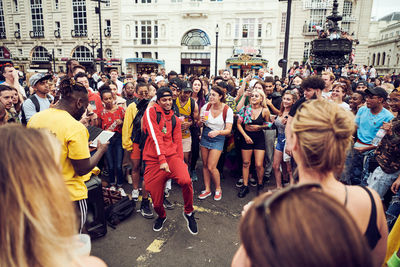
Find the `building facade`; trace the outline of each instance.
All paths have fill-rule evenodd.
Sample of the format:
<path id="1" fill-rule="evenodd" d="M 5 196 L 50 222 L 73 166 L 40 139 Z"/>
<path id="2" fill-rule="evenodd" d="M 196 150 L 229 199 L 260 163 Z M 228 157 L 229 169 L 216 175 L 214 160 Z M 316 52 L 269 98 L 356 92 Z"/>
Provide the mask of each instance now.
<path id="1" fill-rule="evenodd" d="M 0 63 L 12 60 L 19 69 L 26 71 L 46 71 L 52 69 L 56 71 L 65 71 L 65 62 L 71 58 L 76 59 L 89 70 L 93 68 L 93 62 L 99 62 L 98 54 L 96 50 L 99 46 L 93 47 L 89 46 L 89 39 L 99 40 L 99 18 L 95 11 L 98 3 L 90 0 L 0 0 Z M 103 48 L 106 67 L 112 67 L 121 68 L 119 45 L 119 20 L 120 6 L 118 1 L 109 0 L 101 4 Z M 54 58 L 48 58 L 54 54 Z"/>
<path id="2" fill-rule="evenodd" d="M 371 29 L 370 33 L 368 65 L 373 65 L 380 75 L 395 73 L 400 73 L 400 12 L 394 12 L 376 21 L 371 23 Z"/>
<path id="3" fill-rule="evenodd" d="M 267 67 L 273 62 L 277 62 L 276 51 L 276 31 L 278 23 L 277 12 L 279 7 L 277 0 L 206 0 L 202 1 L 176 0 L 140 0 L 136 1 L 126 0 L 121 0 L 121 6 L 125 6 L 121 11 L 121 54 L 123 59 L 123 68 L 128 72 L 136 73 L 153 71 L 163 67 L 169 70 L 174 70 L 179 73 L 197 74 L 210 76 L 215 74 L 216 60 L 218 70 L 228 68 L 236 76 L 241 77 L 246 73 L 263 67 Z"/>
<path id="4" fill-rule="evenodd" d="M 292 64 L 295 60 L 300 63 L 305 62 L 309 59 L 311 48 L 311 41 L 317 37 L 317 33 L 313 26 L 325 26 L 326 16 L 331 14 L 333 6 L 333 0 L 292 0 L 292 6 L 290 28 L 289 48 L 288 59 L 288 64 Z M 338 0 L 339 6 L 339 14 L 343 16 L 343 20 L 339 24 L 342 30 L 350 34 L 353 38 L 359 41 L 352 44 L 355 49 L 355 64 L 367 64 L 368 48 L 368 36 L 373 0 L 365 0 L 361 1 L 351 0 Z M 279 26 L 277 40 L 278 38 L 279 48 L 277 52 L 282 59 L 283 55 L 285 35 L 287 2 L 280 2 Z"/>

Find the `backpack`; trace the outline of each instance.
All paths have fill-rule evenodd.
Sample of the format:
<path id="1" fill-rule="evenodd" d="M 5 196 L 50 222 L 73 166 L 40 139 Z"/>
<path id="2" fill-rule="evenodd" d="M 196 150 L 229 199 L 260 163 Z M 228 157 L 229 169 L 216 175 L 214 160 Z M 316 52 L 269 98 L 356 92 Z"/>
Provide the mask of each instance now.
<path id="1" fill-rule="evenodd" d="M 141 134 L 139 143 L 139 147 L 142 152 L 145 145 L 148 135 L 148 133 L 142 131 Z M 172 127 L 172 132 L 173 132 L 176 125 L 176 118 L 175 114 L 171 117 Z M 158 112 L 155 107 L 154 107 L 157 116 L 156 121 L 157 119 L 157 124 L 159 124 L 161 120 L 161 112 Z"/>
<path id="2" fill-rule="evenodd" d="M 137 103 L 138 111 L 135 117 L 132 122 L 132 131 L 131 138 L 132 142 L 136 143 L 140 143 L 141 135 L 141 121 L 146 110 L 149 102 L 148 100 L 147 103 L 143 102 L 144 104 L 139 107 L 139 103 L 143 103 L 141 102 Z M 143 106 L 146 105 L 145 107 Z"/>
<path id="3" fill-rule="evenodd" d="M 40 105 L 38 100 L 35 96 L 35 94 L 33 94 L 27 99 L 30 99 L 34 105 L 37 113 L 40 112 Z M 23 125 L 26 125 L 27 123 L 26 117 L 23 107 L 21 110 L 21 121 Z M 50 104 L 51 104 L 52 101 L 49 95 L 46 94 L 46 98 L 47 98 Z"/>
<path id="4" fill-rule="evenodd" d="M 226 121 L 227 114 L 229 107 L 229 106 L 225 104 L 223 110 L 223 120 L 225 124 Z M 209 111 L 211 107 L 211 105 L 212 104 L 208 103 L 206 109 L 206 111 Z"/>
<path id="5" fill-rule="evenodd" d="M 115 229 L 115 226 L 121 222 L 122 221 L 130 217 L 135 209 L 135 204 L 134 200 L 131 200 L 127 197 L 123 197 L 122 199 L 106 208 L 105 214 L 107 222 L 108 222 L 109 226 Z"/>

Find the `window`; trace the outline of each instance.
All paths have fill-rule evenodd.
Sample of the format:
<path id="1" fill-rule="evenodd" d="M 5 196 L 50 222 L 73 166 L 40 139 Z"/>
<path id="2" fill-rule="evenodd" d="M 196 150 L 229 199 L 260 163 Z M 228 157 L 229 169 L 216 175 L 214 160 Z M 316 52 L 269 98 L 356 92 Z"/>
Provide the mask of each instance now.
<path id="1" fill-rule="evenodd" d="M 303 60 L 305 62 L 307 62 L 308 58 L 309 60 L 310 52 L 310 42 L 305 42 L 304 45 Z"/>
<path id="2" fill-rule="evenodd" d="M 158 39 L 158 21 L 155 21 L 154 24 L 154 39 Z"/>
<path id="3" fill-rule="evenodd" d="M 41 46 L 37 46 L 36 48 L 35 46 L 32 56 L 32 61 L 41 62 L 48 62 L 49 60 L 49 55 L 47 49 Z"/>
<path id="4" fill-rule="evenodd" d="M 375 59 L 376 57 L 375 52 L 372 57 L 372 64 L 374 67 L 375 63 Z"/>
<path id="5" fill-rule="evenodd" d="M 86 37 L 87 35 L 87 23 L 86 4 L 86 0 L 72 0 L 73 11 L 74 31 L 74 37 Z"/>
<path id="6" fill-rule="evenodd" d="M 380 53 L 378 53 L 377 58 L 377 60 L 376 65 L 380 65 Z"/>
<path id="7" fill-rule="evenodd" d="M 282 55 L 284 51 L 284 43 L 282 40 L 280 43 L 279 50 L 279 54 Z"/>
<path id="8" fill-rule="evenodd" d="M 111 5 L 111 0 L 105 0 L 105 7 L 110 7 Z"/>
<path id="9" fill-rule="evenodd" d="M 240 23 L 240 19 L 235 19 L 235 37 L 236 39 L 239 38 L 239 31 Z"/>
<path id="10" fill-rule="evenodd" d="M 262 21 L 263 20 L 259 19 L 258 24 L 258 28 L 257 37 L 260 38 L 262 37 Z"/>
<path id="11" fill-rule="evenodd" d="M 203 31 L 198 29 L 194 29 L 186 33 L 183 37 L 181 41 L 181 45 L 184 46 L 188 46 L 189 49 L 204 49 L 204 47 L 210 45 L 210 40 L 207 34 Z"/>
<path id="12" fill-rule="evenodd" d="M 346 22 L 342 21 L 341 24 L 342 31 L 349 32 L 350 32 L 350 22 Z"/>
<path id="13" fill-rule="evenodd" d="M 254 38 L 255 24 L 255 19 L 243 19 L 242 26 L 242 38 L 250 38 L 250 39 Z"/>
<path id="14" fill-rule="evenodd" d="M 107 19 L 105 21 L 105 36 L 107 37 L 111 36 L 111 20 Z"/>
<path id="15" fill-rule="evenodd" d="M 139 58 L 139 52 L 135 52 L 136 59 L 137 58 Z"/>
<path id="16" fill-rule="evenodd" d="M 155 59 L 158 59 L 158 52 L 155 52 Z"/>
<path id="17" fill-rule="evenodd" d="M 344 1 L 343 6 L 343 17 L 350 17 L 352 14 L 352 2 L 350 1 Z"/>
<path id="18" fill-rule="evenodd" d="M 62 50 L 63 49 L 59 48 L 57 50 L 57 55 L 61 56 L 62 54 Z"/>
<path id="19" fill-rule="evenodd" d="M 151 0 L 135 0 L 135 3 L 145 3 L 143 4 L 147 3 L 151 3 L 153 1 Z M 158 2 L 156 0 L 153 2 Z"/>
<path id="20" fill-rule="evenodd" d="M 15 0 L 13 1 L 14 5 L 14 11 L 17 12 L 18 12 L 18 8 L 19 10 L 18 5 L 18 0 Z"/>
<path id="21" fill-rule="evenodd" d="M 33 27 L 33 36 L 31 37 L 43 37 L 44 35 L 44 26 L 43 15 L 42 4 L 42 0 L 30 0 L 31 4 L 32 23 Z"/>
<path id="22" fill-rule="evenodd" d="M 5 25 L 4 14 L 2 0 L 0 0 L 0 39 L 5 39 L 6 37 L 6 30 Z"/>
<path id="23" fill-rule="evenodd" d="M 60 28 L 60 22 L 59 21 L 55 21 L 55 30 L 60 30 L 61 26 Z"/>
<path id="24" fill-rule="evenodd" d="M 142 58 L 152 58 L 151 53 L 152 52 L 142 52 Z"/>
<path id="25" fill-rule="evenodd" d="M 148 21 L 141 21 L 141 44 L 151 44 L 151 39 L 152 35 L 151 30 L 151 21 L 147 20 Z"/>
<path id="26" fill-rule="evenodd" d="M 281 17 L 281 33 L 284 33 L 286 30 L 286 20 L 287 14 L 286 12 L 282 12 Z"/>
<path id="27" fill-rule="evenodd" d="M 387 53 L 383 52 L 382 57 L 382 64 L 380 65 L 385 65 L 386 54 Z"/>
<path id="28" fill-rule="evenodd" d="M 59 8 L 59 0 L 54 0 L 54 7 L 57 11 Z"/>
<path id="29" fill-rule="evenodd" d="M 78 46 L 73 53 L 72 58 L 80 62 L 92 62 L 93 60 L 93 56 L 89 49 L 87 47 L 83 46 Z"/>
<path id="30" fill-rule="evenodd" d="M 107 58 L 112 58 L 113 57 L 112 50 L 110 49 L 106 49 L 105 52 Z"/>
<path id="31" fill-rule="evenodd" d="M 137 40 L 139 31 L 138 25 L 138 23 L 136 20 L 135 22 L 135 37 Z"/>
<path id="32" fill-rule="evenodd" d="M 310 12 L 310 21 L 308 25 L 308 32 L 312 32 L 316 30 L 313 27 L 314 25 L 319 26 L 323 26 L 326 19 L 326 15 L 327 11 L 326 9 L 312 9 Z"/>

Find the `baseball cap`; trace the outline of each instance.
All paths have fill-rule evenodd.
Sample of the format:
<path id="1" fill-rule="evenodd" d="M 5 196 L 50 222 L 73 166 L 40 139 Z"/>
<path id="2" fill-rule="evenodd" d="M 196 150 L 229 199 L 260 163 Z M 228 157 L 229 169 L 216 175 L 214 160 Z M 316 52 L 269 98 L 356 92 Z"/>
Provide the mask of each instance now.
<path id="1" fill-rule="evenodd" d="M 164 77 L 162 76 L 157 76 L 155 79 L 155 83 L 157 83 L 164 80 Z"/>
<path id="2" fill-rule="evenodd" d="M 36 85 L 39 81 L 48 80 L 52 78 L 52 75 L 47 73 L 37 73 L 33 75 L 29 80 L 29 82 L 32 87 Z"/>
<path id="3" fill-rule="evenodd" d="M 193 92 L 192 88 L 191 87 L 191 83 L 188 81 L 184 82 L 183 82 L 182 86 L 182 90 L 187 92 L 188 91 Z"/>
<path id="4" fill-rule="evenodd" d="M 357 86 L 362 85 L 366 86 L 367 88 L 368 86 L 368 82 L 364 80 L 360 80 L 362 81 L 358 81 Z"/>
<path id="5" fill-rule="evenodd" d="M 385 99 L 387 98 L 388 94 L 385 89 L 384 89 L 381 87 L 376 87 L 374 88 L 370 88 L 365 90 L 365 93 L 368 95 L 375 95 L 381 97 Z"/>
<path id="6" fill-rule="evenodd" d="M 158 89 L 156 95 L 157 95 L 157 99 L 159 99 L 163 97 L 171 96 L 172 98 L 172 93 L 171 89 L 170 89 L 167 87 L 162 87 Z"/>
<path id="7" fill-rule="evenodd" d="M 172 86 L 175 85 L 180 91 L 182 87 L 182 83 L 180 79 L 178 78 L 174 78 L 170 80 L 168 86 Z"/>

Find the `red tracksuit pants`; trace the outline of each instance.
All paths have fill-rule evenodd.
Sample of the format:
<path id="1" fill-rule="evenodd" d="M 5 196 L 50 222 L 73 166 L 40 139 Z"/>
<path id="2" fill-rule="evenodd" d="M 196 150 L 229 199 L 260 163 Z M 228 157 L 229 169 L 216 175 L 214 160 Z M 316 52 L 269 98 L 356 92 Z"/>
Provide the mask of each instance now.
<path id="1" fill-rule="evenodd" d="M 174 156 L 166 158 L 169 168 L 171 172 L 169 173 L 163 170 L 160 170 L 160 165 L 158 161 L 155 162 L 151 161 L 146 161 L 145 173 L 144 174 L 144 179 L 146 186 L 146 190 L 150 192 L 154 207 L 154 209 L 160 218 L 165 218 L 166 214 L 165 210 L 163 206 L 164 194 L 164 189 L 166 181 L 170 179 L 174 179 L 181 187 L 183 196 L 184 204 L 184 212 L 187 214 L 193 212 L 193 189 L 191 180 L 190 176 L 188 172 L 188 168 L 182 159 L 177 156 Z"/>

